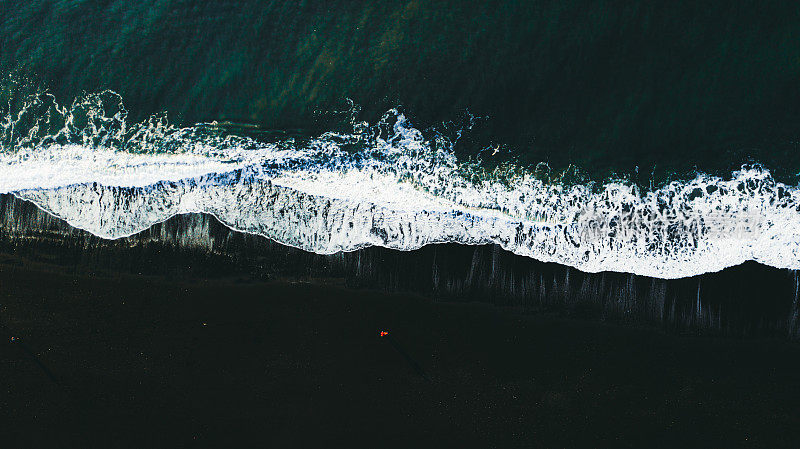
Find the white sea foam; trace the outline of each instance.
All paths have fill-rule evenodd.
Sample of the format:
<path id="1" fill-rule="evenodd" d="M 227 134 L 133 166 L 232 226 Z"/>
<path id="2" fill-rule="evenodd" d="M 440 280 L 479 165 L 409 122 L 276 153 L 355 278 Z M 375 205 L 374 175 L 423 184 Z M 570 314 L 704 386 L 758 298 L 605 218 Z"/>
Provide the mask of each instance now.
<path id="1" fill-rule="evenodd" d="M 613 182 L 599 187 L 547 184 L 526 173 L 503 179 L 466 172 L 445 143 L 427 140 L 394 110 L 377 127 L 350 134 L 329 133 L 306 141 L 283 140 L 266 144 L 243 138 L 208 137 L 200 128 L 162 128 L 156 136 L 152 127 L 137 129 L 127 143 L 145 151 L 132 152 L 121 147 L 125 128 L 123 124 L 85 130 L 58 131 L 67 138 L 26 139 L 25 144 L 0 154 L 0 191 L 31 201 L 74 226 L 110 240 L 131 235 L 180 213 L 210 213 L 232 229 L 261 235 L 285 244 L 320 253 L 347 251 L 374 245 L 409 251 L 431 243 L 454 242 L 469 244 L 496 243 L 517 254 L 574 267 L 587 272 L 618 271 L 663 278 L 685 277 L 719 270 L 751 260 L 782 268 L 800 269 L 800 190 L 775 182 L 765 168 L 744 168 L 727 179 L 701 175 L 690 181 L 674 182 L 653 191 L 641 192 L 634 186 Z M 123 130 L 112 139 L 105 127 Z M 168 142 L 170 152 L 151 152 Z"/>

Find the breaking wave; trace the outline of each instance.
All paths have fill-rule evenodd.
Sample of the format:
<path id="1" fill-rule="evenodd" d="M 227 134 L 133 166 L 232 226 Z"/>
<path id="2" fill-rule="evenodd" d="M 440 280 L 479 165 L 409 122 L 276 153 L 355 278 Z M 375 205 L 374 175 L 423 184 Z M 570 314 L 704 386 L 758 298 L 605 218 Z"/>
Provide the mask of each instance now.
<path id="1" fill-rule="evenodd" d="M 30 96 L 17 111 L 6 110 L 0 131 L 0 191 L 34 202 L 42 209 L 100 237 L 115 239 L 137 233 L 180 213 L 209 213 L 234 230 L 256 234 L 309 251 L 327 254 L 375 245 L 407 251 L 432 243 L 497 244 L 514 253 L 591 272 L 616 271 L 662 278 L 680 278 L 719 270 L 751 260 L 779 268 L 800 269 L 800 189 L 774 181 L 768 169 L 747 165 L 726 179 L 703 174 L 648 190 L 623 181 L 571 185 L 542 175 L 543 169 L 527 170 L 505 163 L 491 170 L 477 162 L 458 161 L 452 148 L 460 133 L 423 132 L 413 127 L 403 113 L 393 109 L 374 125 L 352 120 L 348 132 L 328 132 L 315 137 L 262 135 L 238 125 L 210 123 L 181 128 L 170 125 L 162 114 L 129 126 L 121 98 L 111 91 L 78 98 L 70 107 L 61 107 L 49 93 Z"/>

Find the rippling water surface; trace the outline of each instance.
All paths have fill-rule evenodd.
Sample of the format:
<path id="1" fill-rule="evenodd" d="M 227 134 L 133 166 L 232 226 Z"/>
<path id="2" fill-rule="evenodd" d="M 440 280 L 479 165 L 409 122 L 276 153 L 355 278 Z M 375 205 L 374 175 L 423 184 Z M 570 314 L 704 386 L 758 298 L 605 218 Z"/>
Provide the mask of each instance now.
<path id="1" fill-rule="evenodd" d="M 722 2 L 700 6 L 692 2 L 617 4 L 613 2 L 247 2 L 117 1 L 4 2 L 0 25 L 3 115 L 0 139 L 0 191 L 27 199 L 76 226 L 108 239 L 128 236 L 183 212 L 210 212 L 230 227 L 315 252 L 330 253 L 375 245 L 407 250 L 435 242 L 496 243 L 515 253 L 591 271 L 621 271 L 673 279 L 718 270 L 750 260 L 782 268 L 800 268 L 800 194 L 797 190 L 800 57 L 798 8 L 788 3 Z"/>

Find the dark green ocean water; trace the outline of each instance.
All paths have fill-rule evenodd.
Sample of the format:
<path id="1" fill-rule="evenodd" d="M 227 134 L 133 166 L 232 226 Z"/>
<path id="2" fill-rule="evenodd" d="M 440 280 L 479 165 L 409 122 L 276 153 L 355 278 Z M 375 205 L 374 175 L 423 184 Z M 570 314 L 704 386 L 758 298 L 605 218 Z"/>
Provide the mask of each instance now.
<path id="1" fill-rule="evenodd" d="M 312 134 L 335 128 L 336 115 L 327 112 L 343 109 L 348 98 L 362 107 L 359 118 L 374 122 L 388 109 L 399 105 L 421 129 L 472 115 L 482 118 L 457 146 L 457 154 L 466 157 L 500 145 L 500 156 L 530 165 L 544 160 L 557 170 L 573 164 L 594 178 L 617 174 L 639 181 L 685 175 L 695 170 L 726 175 L 746 162 L 762 162 L 779 179 L 795 180 L 800 168 L 800 3 L 789 1 L 611 1 L 577 0 L 545 1 L 412 1 L 92 0 L 1 0 L 0 5 L 0 73 L 3 77 L 3 101 L 18 101 L 23 89 L 47 89 L 65 104 L 80 94 L 110 89 L 120 93 L 134 120 L 165 110 L 174 124 L 185 125 L 217 119 L 252 124 L 265 128 Z"/>

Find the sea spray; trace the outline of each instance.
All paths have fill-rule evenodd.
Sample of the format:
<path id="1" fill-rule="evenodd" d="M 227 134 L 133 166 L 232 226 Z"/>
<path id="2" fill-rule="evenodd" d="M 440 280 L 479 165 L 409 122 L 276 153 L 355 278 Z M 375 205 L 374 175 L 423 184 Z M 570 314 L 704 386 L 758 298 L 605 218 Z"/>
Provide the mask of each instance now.
<path id="1" fill-rule="evenodd" d="M 376 125 L 354 122 L 350 133 L 333 131 L 305 138 L 288 137 L 263 140 L 231 133 L 217 123 L 180 128 L 170 125 L 162 115 L 129 126 L 121 99 L 110 91 L 76 100 L 70 108 L 61 107 L 44 93 L 28 101 L 22 111 L 6 115 L 0 164 L 0 191 L 32 202 L 71 225 L 110 240 L 130 236 L 181 213 L 209 213 L 234 230 L 255 234 L 314 253 L 327 254 L 373 246 L 409 251 L 433 243 L 496 244 L 513 253 L 590 272 L 613 271 L 663 278 L 681 278 L 719 270 L 751 260 L 779 268 L 800 269 L 800 190 L 775 181 L 766 168 L 746 165 L 726 179 L 703 174 L 644 191 L 633 184 L 614 180 L 601 184 L 571 184 L 551 182 L 526 169 L 495 171 L 456 159 L 452 140 L 434 132 L 429 135 L 413 127 L 404 114 L 393 108 Z"/>

